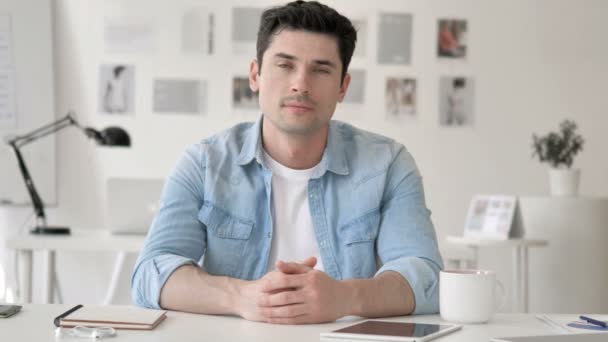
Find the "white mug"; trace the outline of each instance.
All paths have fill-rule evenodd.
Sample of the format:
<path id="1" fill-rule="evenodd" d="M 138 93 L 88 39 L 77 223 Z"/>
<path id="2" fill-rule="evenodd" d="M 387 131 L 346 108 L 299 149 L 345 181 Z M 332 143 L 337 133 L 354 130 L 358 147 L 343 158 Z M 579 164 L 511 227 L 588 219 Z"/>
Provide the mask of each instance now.
<path id="1" fill-rule="evenodd" d="M 445 270 L 440 272 L 440 287 L 439 291 L 440 299 L 440 315 L 446 321 L 462 323 L 484 323 L 489 321 L 498 307 L 497 302 L 496 289 L 497 285 L 501 290 L 502 294 L 501 307 L 504 303 L 505 291 L 503 285 L 496 279 L 496 275 L 493 271 L 473 270 Z"/>

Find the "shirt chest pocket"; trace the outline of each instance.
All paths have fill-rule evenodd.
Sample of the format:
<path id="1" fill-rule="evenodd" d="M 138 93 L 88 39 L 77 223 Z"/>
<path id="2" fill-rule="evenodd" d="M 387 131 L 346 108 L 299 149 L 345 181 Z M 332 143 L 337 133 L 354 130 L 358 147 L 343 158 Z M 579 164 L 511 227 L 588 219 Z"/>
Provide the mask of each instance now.
<path id="1" fill-rule="evenodd" d="M 239 272 L 237 265 L 244 266 L 242 260 L 246 253 L 248 242 L 251 236 L 253 227 L 253 222 L 248 221 L 238 218 L 206 201 L 199 211 L 198 218 L 207 228 L 207 241 L 204 259 L 205 269 L 210 273 L 216 275 L 236 276 Z"/>
<path id="2" fill-rule="evenodd" d="M 360 217 L 346 224 L 339 229 L 339 237 L 341 241 L 343 253 L 343 262 L 346 268 L 344 273 L 350 277 L 360 278 L 372 276 L 376 270 L 376 240 L 379 232 L 380 214 L 377 209 Z"/>
<path id="3" fill-rule="evenodd" d="M 353 245 L 353 244 L 374 242 L 377 237 L 379 229 L 380 217 L 379 210 L 375 210 L 351 221 L 343 226 L 339 229 L 341 240 L 347 245 Z"/>

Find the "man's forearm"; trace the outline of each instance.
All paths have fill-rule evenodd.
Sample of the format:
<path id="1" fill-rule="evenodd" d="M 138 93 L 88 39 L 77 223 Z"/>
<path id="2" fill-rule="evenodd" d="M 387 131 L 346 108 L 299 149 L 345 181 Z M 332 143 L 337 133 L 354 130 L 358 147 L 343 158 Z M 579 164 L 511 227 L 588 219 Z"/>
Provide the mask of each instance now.
<path id="1" fill-rule="evenodd" d="M 239 287 L 243 281 L 238 279 L 220 276 L 213 276 L 208 274 L 199 267 L 192 265 L 184 265 L 175 270 L 169 278 L 162 289 L 160 297 L 160 306 L 165 309 L 195 313 L 212 314 L 238 314 L 236 311 L 236 303 L 239 293 Z"/>
<path id="2" fill-rule="evenodd" d="M 345 280 L 344 283 L 351 290 L 352 306 L 349 315 L 353 315 L 365 317 L 381 317 L 403 315 L 411 314 L 415 308 L 415 303 L 414 294 L 409 284 L 399 273 L 391 271 L 387 271 L 371 279 L 357 279 Z"/>

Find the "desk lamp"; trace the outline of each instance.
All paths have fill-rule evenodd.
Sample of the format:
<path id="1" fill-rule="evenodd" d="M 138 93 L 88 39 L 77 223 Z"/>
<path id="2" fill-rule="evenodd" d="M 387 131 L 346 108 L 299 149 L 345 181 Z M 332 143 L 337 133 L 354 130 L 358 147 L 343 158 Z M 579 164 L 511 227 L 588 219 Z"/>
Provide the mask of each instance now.
<path id="1" fill-rule="evenodd" d="M 127 132 L 123 129 L 119 127 L 109 127 L 101 131 L 88 127 L 81 126 L 73 117 L 73 113 L 69 112 L 66 116 L 51 123 L 47 124 L 24 135 L 13 136 L 6 138 L 6 143 L 11 146 L 16 155 L 20 170 L 33 205 L 37 219 L 36 226 L 29 232 L 33 234 L 60 234 L 65 235 L 70 233 L 70 227 L 52 227 L 47 225 L 44 205 L 37 191 L 21 153 L 20 148 L 38 139 L 70 126 L 74 126 L 81 130 L 86 136 L 96 141 L 98 145 L 107 146 L 119 146 L 126 147 L 130 146 L 130 138 Z"/>

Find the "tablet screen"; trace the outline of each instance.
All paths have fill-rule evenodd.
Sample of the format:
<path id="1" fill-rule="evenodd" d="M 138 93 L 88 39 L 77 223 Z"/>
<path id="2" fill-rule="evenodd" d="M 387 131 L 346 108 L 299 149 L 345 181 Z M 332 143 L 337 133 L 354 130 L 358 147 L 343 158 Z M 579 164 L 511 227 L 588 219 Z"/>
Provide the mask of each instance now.
<path id="1" fill-rule="evenodd" d="M 420 323 L 392 322 L 381 321 L 367 321 L 338 330 L 333 333 L 363 334 L 364 335 L 378 335 L 400 337 L 424 337 L 452 327 L 449 325 L 443 325 Z"/>

